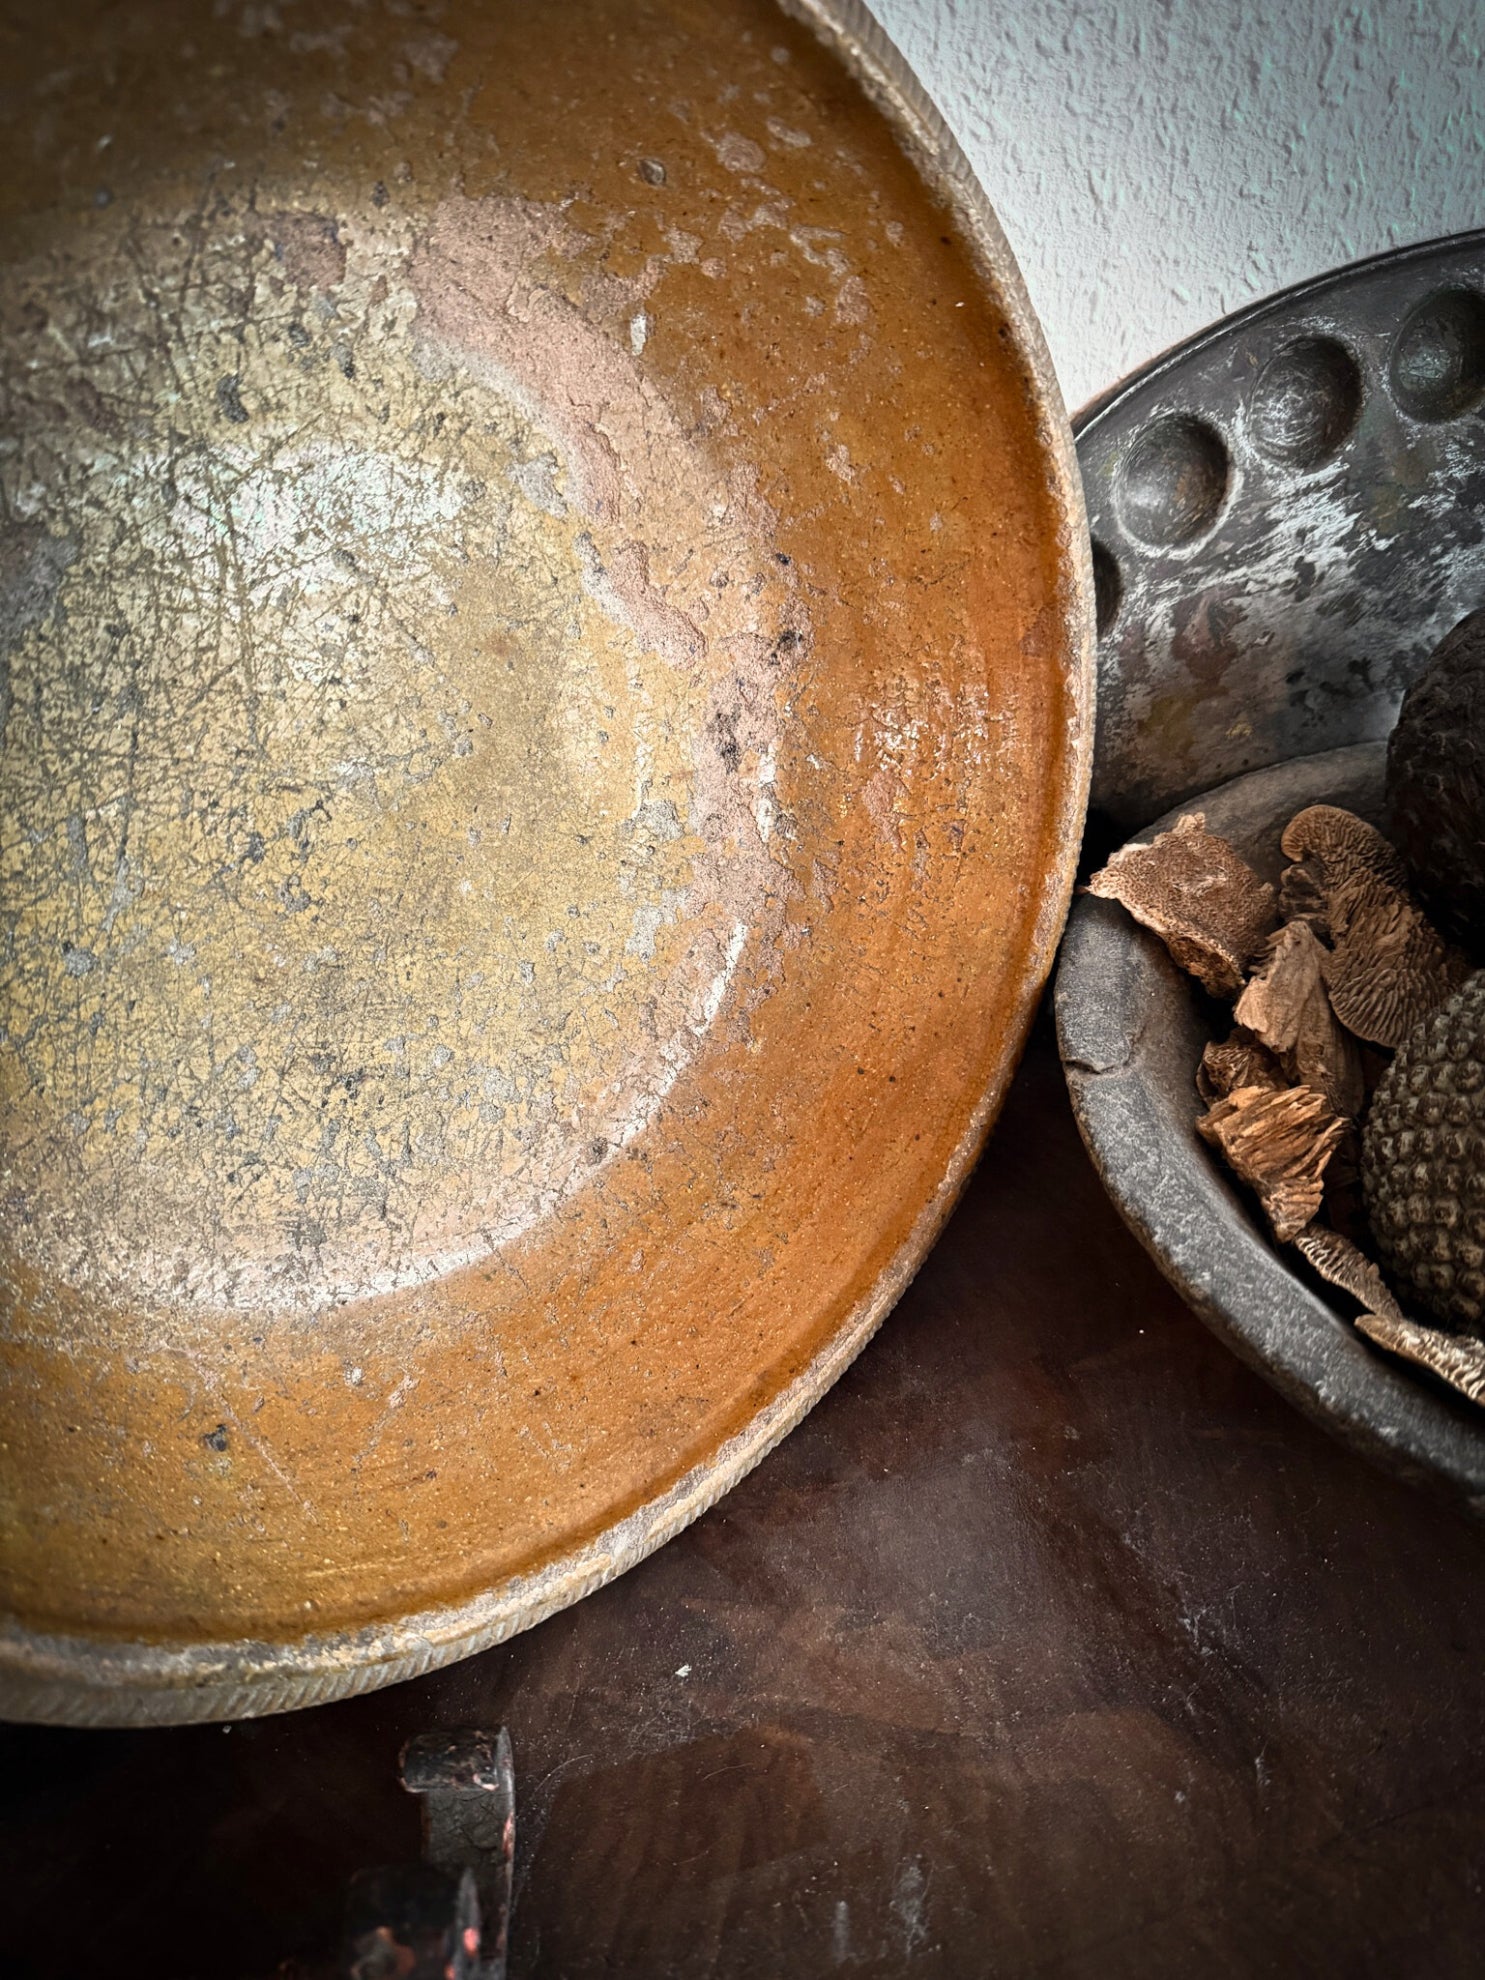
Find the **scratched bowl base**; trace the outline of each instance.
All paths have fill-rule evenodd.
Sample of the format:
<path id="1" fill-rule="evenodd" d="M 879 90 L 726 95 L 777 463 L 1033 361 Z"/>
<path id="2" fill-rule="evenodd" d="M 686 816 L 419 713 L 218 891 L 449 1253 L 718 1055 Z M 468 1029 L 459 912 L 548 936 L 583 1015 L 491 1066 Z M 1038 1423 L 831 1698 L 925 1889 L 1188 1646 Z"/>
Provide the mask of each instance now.
<path id="1" fill-rule="evenodd" d="M 270 1712 L 391 1681 L 494 1642 L 622 1570 L 703 1509 L 800 1417 L 868 1337 L 931 1243 L 993 1115 L 1057 938 L 1087 773 L 1093 590 L 1070 442 L 1015 266 L 963 161 L 872 22 L 845 4 L 810 26 L 752 0 L 636 18 L 619 0 L 562 0 L 560 29 L 513 6 L 451 6 L 434 32 L 310 0 L 291 23 L 155 0 L 118 20 L 63 6 L 23 53 L 3 153 L 0 845 L 4 848 L 4 1518 L 0 1709 L 17 1716 L 125 1724 Z"/>

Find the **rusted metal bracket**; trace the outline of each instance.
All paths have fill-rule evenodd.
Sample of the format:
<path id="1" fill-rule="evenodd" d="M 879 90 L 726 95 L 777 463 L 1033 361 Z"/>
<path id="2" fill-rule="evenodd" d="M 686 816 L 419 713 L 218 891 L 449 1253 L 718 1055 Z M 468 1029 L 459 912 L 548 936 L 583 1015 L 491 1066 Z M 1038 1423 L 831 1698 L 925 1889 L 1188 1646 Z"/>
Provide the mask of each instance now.
<path id="1" fill-rule="evenodd" d="M 512 1748 L 508 1732 L 462 1728 L 422 1734 L 408 1743 L 401 1756 L 400 1771 L 403 1788 L 422 1797 L 423 1863 L 363 1871 L 353 1880 L 348 1897 L 342 1971 L 346 1980 L 505 1980 L 511 1898 L 515 1810 Z"/>

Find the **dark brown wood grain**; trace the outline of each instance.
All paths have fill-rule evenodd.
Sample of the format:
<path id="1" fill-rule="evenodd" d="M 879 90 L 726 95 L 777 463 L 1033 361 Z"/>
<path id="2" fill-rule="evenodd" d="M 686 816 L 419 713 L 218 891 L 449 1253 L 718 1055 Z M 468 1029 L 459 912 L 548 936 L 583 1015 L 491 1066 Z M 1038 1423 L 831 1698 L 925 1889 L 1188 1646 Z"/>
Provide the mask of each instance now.
<path id="1" fill-rule="evenodd" d="M 154 1980 L 251 1980 L 323 1974 L 351 1872 L 418 1852 L 418 1806 L 394 1784 L 399 1743 L 428 1726 L 508 1722 L 515 1740 L 520 1824 L 512 1972 L 519 1976 L 694 1977 L 936 1975 L 1462 1976 L 1479 1973 L 1485 1938 L 1485 1534 L 1363 1465 L 1300 1418 L 1207 1336 L 1116 1221 L 1077 1142 L 1049 1037 L 1039 1030 L 983 1166 L 945 1236 L 882 1335 L 796 1434 L 712 1513 L 624 1579 L 500 1650 L 394 1691 L 276 1721 L 139 1733 L 0 1731 L 0 1859 L 7 1865 L 6 1975 L 147 1974 Z"/>

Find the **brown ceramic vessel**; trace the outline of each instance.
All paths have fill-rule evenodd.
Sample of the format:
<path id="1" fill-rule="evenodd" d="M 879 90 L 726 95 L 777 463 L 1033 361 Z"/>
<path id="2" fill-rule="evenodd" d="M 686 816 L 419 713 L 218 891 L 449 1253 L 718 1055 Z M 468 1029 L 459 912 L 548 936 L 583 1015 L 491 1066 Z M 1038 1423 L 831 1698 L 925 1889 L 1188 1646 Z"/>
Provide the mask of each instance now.
<path id="1" fill-rule="evenodd" d="M 1064 915 L 1089 766 L 1091 586 L 1071 439 L 1014 262 L 960 155 L 871 19 L 849 4 L 781 12 L 760 0 L 230 4 L 13 5 L 3 31 L 0 643 L 4 651 L 3 1633 L 0 1708 L 16 1717 L 138 1723 L 264 1713 L 390 1681 L 486 1646 L 621 1571 L 696 1515 L 785 1433 L 859 1349 L 922 1259 L 1002 1097 Z"/>

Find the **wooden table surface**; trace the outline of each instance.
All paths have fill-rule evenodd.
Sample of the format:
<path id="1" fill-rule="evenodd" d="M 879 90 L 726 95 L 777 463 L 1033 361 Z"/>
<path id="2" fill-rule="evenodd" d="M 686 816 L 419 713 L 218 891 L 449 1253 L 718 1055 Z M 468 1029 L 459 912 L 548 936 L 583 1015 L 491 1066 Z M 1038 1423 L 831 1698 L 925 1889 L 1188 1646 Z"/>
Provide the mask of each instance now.
<path id="1" fill-rule="evenodd" d="M 5 1865 L 4 1975 L 315 1980 L 328 1971 L 347 1879 L 358 1866 L 417 1856 L 417 1806 L 394 1782 L 400 1742 L 428 1726 L 507 1722 L 516 1744 L 519 1837 L 514 1976 L 1075 1976 L 1465 1976 L 1485 1972 L 1485 1531 L 1374 1473 L 1295 1414 L 1205 1334 L 1117 1221 L 1079 1144 L 1043 1019 L 986 1158 L 944 1238 L 875 1343 L 794 1436 L 710 1515 L 632 1574 L 515 1642 L 431 1678 L 312 1713 L 236 1726 L 125 1734 L 0 1728 L 0 1864 Z"/>

